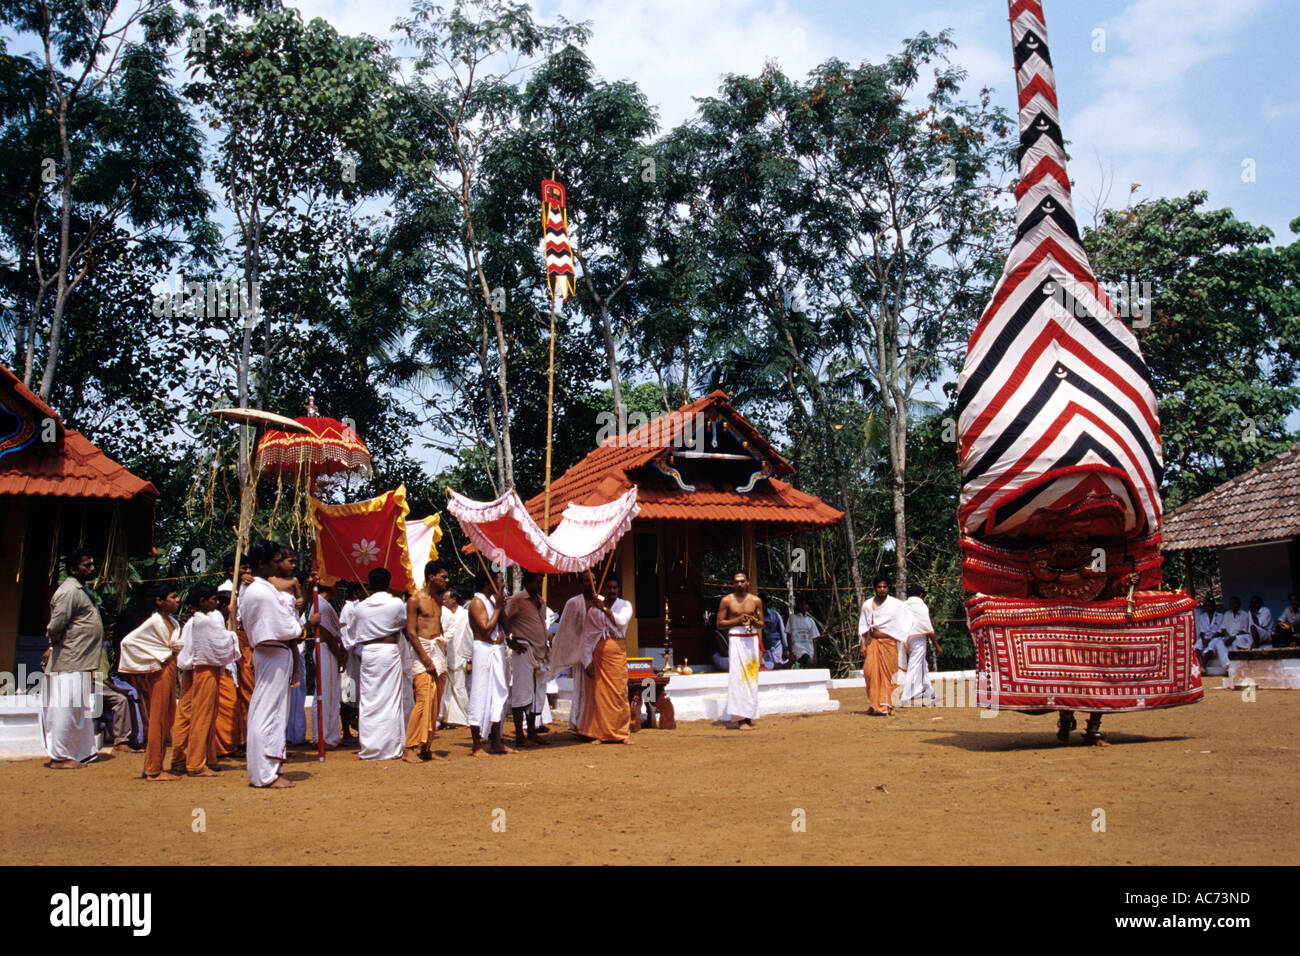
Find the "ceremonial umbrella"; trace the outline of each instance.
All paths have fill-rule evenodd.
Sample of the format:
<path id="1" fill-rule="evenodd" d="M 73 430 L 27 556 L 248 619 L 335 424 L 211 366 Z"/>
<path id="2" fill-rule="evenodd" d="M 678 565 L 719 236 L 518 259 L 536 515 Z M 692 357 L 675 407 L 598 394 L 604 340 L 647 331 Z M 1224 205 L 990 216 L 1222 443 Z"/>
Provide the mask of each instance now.
<path id="1" fill-rule="evenodd" d="M 308 431 L 269 429 L 258 443 L 255 458 L 256 473 L 290 473 L 308 479 L 308 491 L 311 495 L 316 477 L 355 471 L 369 477 L 373 468 L 370 453 L 353 428 L 336 419 L 318 416 L 313 397 L 309 398 L 307 414 L 292 421 Z M 323 719 L 323 702 L 316 707 L 317 717 L 316 734 L 319 760 L 324 760 Z M 321 694 L 322 655 L 320 641 L 316 640 L 316 696 Z M 314 583 L 312 599 L 313 612 L 319 612 L 319 592 Z"/>

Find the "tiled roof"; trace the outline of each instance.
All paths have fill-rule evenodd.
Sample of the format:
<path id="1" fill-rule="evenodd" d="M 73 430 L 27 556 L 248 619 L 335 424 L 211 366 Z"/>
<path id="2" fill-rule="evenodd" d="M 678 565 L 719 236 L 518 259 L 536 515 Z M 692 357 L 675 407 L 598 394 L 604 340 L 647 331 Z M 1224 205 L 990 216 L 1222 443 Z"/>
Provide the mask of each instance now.
<path id="1" fill-rule="evenodd" d="M 1300 445 L 1294 445 L 1291 449 L 1230 480 L 1167 515 L 1162 528 L 1162 550 L 1173 551 L 1288 539 L 1300 534 Z"/>
<path id="2" fill-rule="evenodd" d="M 724 483 L 713 483 L 706 474 L 692 476 L 696 491 L 684 491 L 651 464 L 676 442 L 684 421 L 708 410 L 726 418 L 729 424 L 757 454 L 771 461 L 776 474 L 790 476 L 795 471 L 760 434 L 731 407 L 724 392 L 716 391 L 668 415 L 664 415 L 628 433 L 625 440 L 611 436 L 552 483 L 551 526 L 555 526 L 568 503 L 591 505 L 609 502 L 635 484 L 638 488 L 639 519 L 780 523 L 803 527 L 836 525 L 843 517 L 842 512 L 776 478 L 761 479 L 750 492 L 743 493 Z M 526 503 L 536 522 L 542 524 L 544 495 L 539 493 Z"/>
<path id="3" fill-rule="evenodd" d="M 65 430 L 56 412 L 29 390 L 6 368 L 0 367 L 0 387 L 7 387 L 23 402 L 33 407 L 41 418 L 50 417 L 59 422 L 61 440 L 54 443 L 35 442 L 0 459 L 0 495 L 27 496 L 49 496 L 129 500 L 144 496 L 156 499 L 160 494 L 153 484 L 137 477 L 124 467 L 111 459 L 77 431 Z"/>

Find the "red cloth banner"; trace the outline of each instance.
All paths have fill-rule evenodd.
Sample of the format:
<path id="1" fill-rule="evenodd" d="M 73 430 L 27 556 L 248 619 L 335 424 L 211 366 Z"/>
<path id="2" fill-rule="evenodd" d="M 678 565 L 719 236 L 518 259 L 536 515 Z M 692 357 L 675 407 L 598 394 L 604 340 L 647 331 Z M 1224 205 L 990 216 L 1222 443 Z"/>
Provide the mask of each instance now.
<path id="1" fill-rule="evenodd" d="M 322 583 L 330 587 L 341 579 L 354 580 L 365 585 L 370 571 L 377 567 L 385 567 L 391 574 L 393 591 L 409 591 L 415 584 L 407 546 L 405 520 L 409 512 L 404 485 L 381 496 L 361 502 L 341 505 L 325 505 L 313 498 L 310 503 L 309 519 L 316 532 L 315 563 Z"/>

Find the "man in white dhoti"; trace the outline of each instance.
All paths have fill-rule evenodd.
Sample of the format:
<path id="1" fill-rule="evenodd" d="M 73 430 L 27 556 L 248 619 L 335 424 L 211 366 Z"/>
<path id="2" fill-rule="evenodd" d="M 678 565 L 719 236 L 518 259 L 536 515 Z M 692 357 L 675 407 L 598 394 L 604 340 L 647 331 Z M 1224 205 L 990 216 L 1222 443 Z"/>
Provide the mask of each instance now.
<path id="1" fill-rule="evenodd" d="M 292 661 L 291 645 L 301 640 L 302 626 L 296 615 L 280 598 L 280 592 L 266 579 L 281 548 L 273 542 L 263 541 L 249 549 L 248 562 L 253 572 L 253 582 L 241 584 L 237 600 L 238 617 L 253 652 L 255 683 L 249 706 L 246 753 L 248 778 L 251 786 L 262 788 L 288 788 L 294 785 L 282 777 L 282 765 L 285 760 L 287 702 Z M 317 624 L 320 617 L 314 613 L 309 621 Z"/>
<path id="2" fill-rule="evenodd" d="M 589 588 L 594 595 L 594 582 L 587 586 L 586 577 L 591 572 L 584 572 L 584 591 L 567 600 L 561 612 L 552 644 L 550 669 L 552 675 L 569 669 L 572 688 L 567 725 L 570 731 L 577 733 L 582 724 L 585 701 L 585 676 L 583 663 Z"/>
<path id="3" fill-rule="evenodd" d="M 890 581 L 881 574 L 873 582 L 874 596 L 865 601 L 861 609 L 858 627 L 860 646 L 864 660 L 864 676 L 867 687 L 869 703 L 868 714 L 889 716 L 893 714 L 899 658 L 898 644 L 906 640 L 912 629 L 912 615 L 907 605 L 890 594 Z"/>
<path id="4" fill-rule="evenodd" d="M 738 721 L 738 729 L 752 730 L 758 715 L 758 678 L 760 667 L 759 637 L 764 619 L 763 601 L 749 592 L 749 579 L 745 572 L 737 572 L 733 577 L 733 591 L 721 599 L 716 625 L 719 630 L 728 634 L 729 682 L 726 708 L 730 719 Z"/>
<path id="5" fill-rule="evenodd" d="M 1257 648 L 1273 648 L 1273 618 L 1270 610 L 1263 605 L 1262 598 L 1258 595 L 1253 595 L 1249 603 L 1250 632 L 1252 647 Z"/>
<path id="6" fill-rule="evenodd" d="M 320 588 L 317 584 L 319 595 L 319 609 L 321 621 L 317 629 L 319 645 L 319 660 L 317 664 L 316 692 L 313 697 L 310 732 L 314 741 L 318 727 L 323 726 L 323 739 L 327 749 L 336 749 L 340 743 L 341 725 L 341 670 L 349 657 L 343 646 L 340 619 L 330 600 L 332 588 Z"/>
<path id="7" fill-rule="evenodd" d="M 370 595 L 356 605 L 350 620 L 350 639 L 361 652 L 358 735 L 361 747 L 359 754 L 361 759 L 396 759 L 401 757 L 405 743 L 406 721 L 402 700 L 403 669 L 400 645 L 406 643 L 407 602 L 390 592 L 391 574 L 384 568 L 374 568 L 369 573 Z"/>
<path id="8" fill-rule="evenodd" d="M 523 590 L 512 595 L 506 600 L 503 615 L 508 644 L 513 652 L 511 660 L 512 676 L 510 692 L 510 702 L 515 728 L 515 747 L 522 748 L 528 742 L 537 745 L 547 745 L 537 732 L 536 724 L 545 706 L 545 691 L 550 652 L 542 594 L 543 574 L 529 571 L 522 576 Z"/>
<path id="9" fill-rule="evenodd" d="M 340 683 L 340 707 L 341 741 L 346 743 L 352 739 L 349 728 L 358 729 L 360 672 L 360 651 L 350 636 L 351 621 L 361 593 L 360 585 L 355 582 L 346 582 L 347 599 L 339 614 L 339 632 L 346 659 Z"/>
<path id="10" fill-rule="evenodd" d="M 97 603 L 87 583 L 94 575 L 95 567 L 92 555 L 86 549 L 76 549 L 65 556 L 65 566 L 68 575 L 56 590 L 50 601 L 51 614 L 46 633 L 49 645 L 42 658 L 46 679 L 42 704 L 42 720 L 50 769 L 80 769 L 96 756 L 94 721 L 100 711 L 95 705 L 94 674 L 100 662 L 103 627 Z"/>
<path id="11" fill-rule="evenodd" d="M 505 746 L 501 738 L 502 713 L 508 702 L 504 650 L 504 635 L 500 627 L 502 595 L 501 573 L 480 571 L 476 578 L 476 592 L 469 605 L 469 616 L 474 642 L 472 653 L 472 678 L 468 715 L 472 738 L 471 756 L 482 756 L 486 753 L 497 754 L 514 753 L 515 749 Z M 488 750 L 483 749 L 483 738 L 491 740 Z"/>
<path id="12" fill-rule="evenodd" d="M 1212 638 L 1207 649 L 1203 655 L 1206 665 L 1206 672 L 1226 673 L 1230 651 L 1235 650 L 1245 650 L 1251 647 L 1250 627 L 1251 623 L 1249 612 L 1241 608 L 1240 598 L 1234 595 L 1229 600 L 1229 609 L 1223 613 L 1220 627 L 1216 636 Z"/>
<path id="13" fill-rule="evenodd" d="M 909 585 L 907 589 L 908 597 L 906 604 L 913 617 L 913 623 L 906 641 L 907 668 L 901 697 L 901 701 L 910 701 L 918 697 L 933 704 L 936 699 L 929 677 L 928 660 L 928 647 L 933 644 L 937 661 L 942 652 L 935 637 L 929 609 L 925 602 L 925 591 L 920 585 Z"/>
<path id="14" fill-rule="evenodd" d="M 443 626 L 447 639 L 448 683 L 443 696 L 440 719 L 446 726 L 468 726 L 468 694 L 467 677 L 472 658 L 474 643 L 470 625 L 468 608 L 462 602 L 470 596 L 457 587 L 453 587 L 444 592 L 444 607 Z"/>

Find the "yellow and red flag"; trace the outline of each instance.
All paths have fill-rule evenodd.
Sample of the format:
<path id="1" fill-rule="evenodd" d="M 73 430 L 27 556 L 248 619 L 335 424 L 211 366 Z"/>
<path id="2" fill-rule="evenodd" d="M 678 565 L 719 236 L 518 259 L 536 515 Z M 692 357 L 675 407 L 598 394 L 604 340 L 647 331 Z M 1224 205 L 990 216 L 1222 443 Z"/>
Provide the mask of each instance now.
<path id="1" fill-rule="evenodd" d="M 370 571 L 377 567 L 384 567 L 391 573 L 393 591 L 408 591 L 414 588 L 414 577 L 408 550 L 405 519 L 409 511 L 403 484 L 395 490 L 366 501 L 340 505 L 326 505 L 313 498 L 310 502 L 309 519 L 316 532 L 315 563 L 322 584 L 331 586 L 341 579 L 354 580 L 365 585 Z"/>

